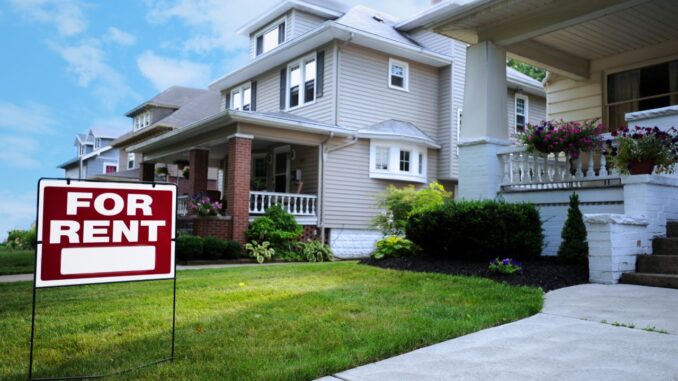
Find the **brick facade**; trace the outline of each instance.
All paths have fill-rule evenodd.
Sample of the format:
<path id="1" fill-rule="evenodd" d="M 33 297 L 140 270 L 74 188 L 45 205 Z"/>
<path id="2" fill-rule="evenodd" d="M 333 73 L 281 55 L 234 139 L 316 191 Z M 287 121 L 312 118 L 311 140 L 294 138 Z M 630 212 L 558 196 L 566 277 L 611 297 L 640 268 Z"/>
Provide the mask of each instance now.
<path id="1" fill-rule="evenodd" d="M 208 151 L 195 149 L 190 151 L 189 152 L 189 165 L 188 194 L 192 197 L 197 193 L 206 192 L 208 188 Z"/>
<path id="2" fill-rule="evenodd" d="M 193 233 L 195 236 L 206 237 L 213 237 L 226 240 L 232 239 L 232 235 L 231 220 L 222 218 L 195 218 L 193 221 Z"/>
<path id="3" fill-rule="evenodd" d="M 227 213 L 232 217 L 232 239 L 243 243 L 247 242 L 245 233 L 249 224 L 249 198 L 251 170 L 251 152 L 252 142 L 251 138 L 239 136 L 233 136 L 228 140 L 227 183 L 226 195 Z"/>

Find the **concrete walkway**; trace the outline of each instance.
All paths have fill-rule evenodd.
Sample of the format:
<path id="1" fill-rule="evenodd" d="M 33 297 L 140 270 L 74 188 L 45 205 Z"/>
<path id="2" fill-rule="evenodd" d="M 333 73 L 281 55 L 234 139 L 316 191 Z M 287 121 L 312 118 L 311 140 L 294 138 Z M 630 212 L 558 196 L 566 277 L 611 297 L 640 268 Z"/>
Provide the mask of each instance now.
<path id="1" fill-rule="evenodd" d="M 544 310 L 537 315 L 512 323 L 471 334 L 385 360 L 319 379 L 323 381 L 424 380 L 613 380 L 678 380 L 678 290 L 626 285 L 607 286 L 590 284 L 571 287 L 547 293 Z"/>

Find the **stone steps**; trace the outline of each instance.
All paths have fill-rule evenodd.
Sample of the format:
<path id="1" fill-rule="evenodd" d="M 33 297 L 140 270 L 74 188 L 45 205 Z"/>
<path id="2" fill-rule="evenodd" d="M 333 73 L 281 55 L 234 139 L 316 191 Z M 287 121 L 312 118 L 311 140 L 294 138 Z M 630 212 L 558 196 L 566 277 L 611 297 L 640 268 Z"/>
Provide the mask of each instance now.
<path id="1" fill-rule="evenodd" d="M 678 221 L 667 221 L 667 225 L 666 230 L 667 234 L 667 238 L 656 238 L 652 240 L 653 255 L 639 255 L 636 260 L 637 273 L 623 273 L 619 283 L 642 285 L 655 287 L 678 288 Z"/>
<path id="2" fill-rule="evenodd" d="M 678 274 L 669 274 L 647 273 L 623 273 L 619 283 L 632 284 L 655 287 L 673 288 L 678 290 Z"/>
<path id="3" fill-rule="evenodd" d="M 667 237 L 670 238 L 678 238 L 678 221 L 667 221 Z"/>
<path id="4" fill-rule="evenodd" d="M 638 273 L 652 273 L 671 274 L 678 275 L 678 255 L 639 255 L 637 258 L 636 267 Z"/>
<path id="5" fill-rule="evenodd" d="M 653 252 L 652 250 L 653 255 L 678 255 L 678 238 L 654 238 L 652 242 Z"/>

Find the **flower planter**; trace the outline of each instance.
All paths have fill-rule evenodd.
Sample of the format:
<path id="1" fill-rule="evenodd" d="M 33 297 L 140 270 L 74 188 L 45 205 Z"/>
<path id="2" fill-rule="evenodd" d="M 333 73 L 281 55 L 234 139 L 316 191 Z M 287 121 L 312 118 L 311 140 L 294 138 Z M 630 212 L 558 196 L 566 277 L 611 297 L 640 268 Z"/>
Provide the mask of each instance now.
<path id="1" fill-rule="evenodd" d="M 652 174 L 654 169 L 655 164 L 654 161 L 647 160 L 647 161 L 629 163 L 628 168 L 630 174 L 633 175 Z"/>

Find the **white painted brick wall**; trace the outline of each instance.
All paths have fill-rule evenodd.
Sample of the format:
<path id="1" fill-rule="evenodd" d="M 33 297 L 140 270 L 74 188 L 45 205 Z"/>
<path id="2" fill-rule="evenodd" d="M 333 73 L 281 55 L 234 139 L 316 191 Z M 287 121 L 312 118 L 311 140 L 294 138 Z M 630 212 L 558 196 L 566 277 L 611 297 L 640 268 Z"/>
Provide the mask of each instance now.
<path id="1" fill-rule="evenodd" d="M 496 141 L 490 138 L 484 138 L 476 140 L 463 142 L 459 144 L 459 191 L 458 198 L 465 199 L 495 199 L 500 186 L 503 173 L 503 168 L 497 154 L 501 150 L 512 143 L 509 141 Z"/>
<path id="2" fill-rule="evenodd" d="M 335 257 L 342 259 L 362 258 L 369 257 L 375 248 L 375 243 L 383 237 L 380 231 L 363 229 L 340 229 L 332 228 L 330 231 L 330 245 L 334 253 Z"/>
<path id="3" fill-rule="evenodd" d="M 651 248 L 649 241 L 655 237 L 662 237 L 666 235 L 666 220 L 678 220 L 678 179 L 672 176 L 654 175 L 640 175 L 638 176 L 630 176 L 623 178 L 625 206 L 624 210 L 625 214 L 632 215 L 640 215 L 645 216 L 648 220 L 648 228 L 644 239 L 648 241 L 647 245 Z"/>

